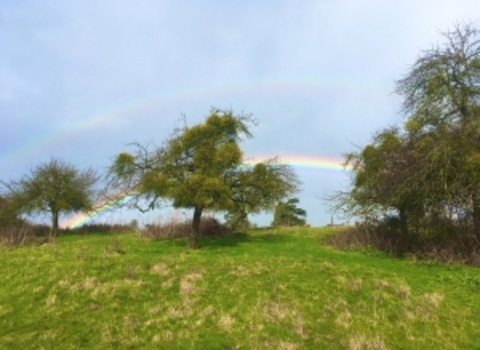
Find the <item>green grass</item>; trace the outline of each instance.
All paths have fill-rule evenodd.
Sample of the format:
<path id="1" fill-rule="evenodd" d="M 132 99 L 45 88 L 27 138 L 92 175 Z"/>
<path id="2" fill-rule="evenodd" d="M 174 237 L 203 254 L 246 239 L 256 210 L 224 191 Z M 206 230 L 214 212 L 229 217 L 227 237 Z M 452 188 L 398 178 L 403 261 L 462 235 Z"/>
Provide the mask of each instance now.
<path id="1" fill-rule="evenodd" d="M 480 271 L 474 268 L 401 260 L 372 251 L 336 251 L 321 244 L 321 237 L 330 231 L 323 229 L 294 229 L 288 230 L 256 230 L 226 238 L 203 239 L 199 251 L 186 251 L 183 240 L 147 241 L 132 235 L 97 235 L 60 237 L 55 245 L 27 246 L 12 249 L 0 248 L 2 275 L 0 291 L 0 349 L 351 349 L 480 349 Z"/>

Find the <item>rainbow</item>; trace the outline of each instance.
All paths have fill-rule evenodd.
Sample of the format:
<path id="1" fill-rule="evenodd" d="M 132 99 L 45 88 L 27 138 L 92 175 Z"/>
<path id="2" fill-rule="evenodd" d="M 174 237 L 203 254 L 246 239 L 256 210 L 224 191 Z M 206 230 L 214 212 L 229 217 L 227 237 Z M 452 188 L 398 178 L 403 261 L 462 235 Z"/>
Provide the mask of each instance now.
<path id="1" fill-rule="evenodd" d="M 88 213 L 78 213 L 73 215 L 64 221 L 60 226 L 63 228 L 77 228 L 89 223 L 106 213 L 125 205 L 137 198 L 138 193 L 130 194 L 124 195 L 120 195 L 113 199 L 96 205 L 96 209 L 92 212 Z M 278 157 L 278 161 L 284 164 L 288 164 L 294 167 L 302 167 L 339 172 L 349 172 L 351 168 L 345 168 L 342 164 L 342 160 L 331 157 L 319 157 L 303 155 L 289 155 Z M 251 165 L 273 158 L 274 156 L 261 155 L 259 156 L 250 157 L 245 160 L 246 164 Z"/>
<path id="2" fill-rule="evenodd" d="M 322 157 L 305 155 L 283 155 L 278 157 L 278 162 L 290 165 L 294 167 L 307 168 L 339 172 L 344 171 L 349 171 L 352 169 L 350 167 L 346 167 L 342 164 L 345 162 L 338 158 L 330 157 Z M 246 159 L 245 163 L 252 165 L 256 163 L 271 159 L 275 157 L 274 155 L 259 155 L 261 156 L 256 156 Z"/>
<path id="3" fill-rule="evenodd" d="M 120 207 L 127 204 L 136 198 L 139 194 L 127 194 L 129 195 L 118 196 L 114 199 L 103 202 L 101 202 L 94 207 L 96 207 L 92 212 L 88 213 L 77 213 L 71 216 L 67 219 L 62 222 L 60 226 L 62 228 L 69 228 L 74 229 L 82 226 L 96 219 L 104 214 Z"/>
<path id="4" fill-rule="evenodd" d="M 347 90 L 355 90 L 371 95 L 377 95 L 387 99 L 384 88 L 352 83 L 351 81 L 316 81 L 312 79 L 302 79 L 287 77 L 283 77 L 274 81 L 240 81 L 226 86 L 223 82 L 198 87 L 182 88 L 172 91 L 159 91 L 148 96 L 135 97 L 120 105 L 116 104 L 87 113 L 91 116 L 78 115 L 76 111 L 66 116 L 63 121 L 55 124 L 49 132 L 40 134 L 37 138 L 33 137 L 23 141 L 19 147 L 11 148 L 10 152 L 0 154 L 0 164 L 4 166 L 14 162 L 19 163 L 33 151 L 40 151 L 45 148 L 60 147 L 69 142 L 80 134 L 99 129 L 120 127 L 124 124 L 129 124 L 134 120 L 138 122 L 142 115 L 153 110 L 158 113 L 162 108 L 189 100 L 214 99 L 231 94 L 240 95 L 254 92 L 270 94 L 275 93 L 285 94 L 300 93 L 316 93 L 323 91 L 340 94 Z M 318 164 L 314 159 L 313 163 Z"/>

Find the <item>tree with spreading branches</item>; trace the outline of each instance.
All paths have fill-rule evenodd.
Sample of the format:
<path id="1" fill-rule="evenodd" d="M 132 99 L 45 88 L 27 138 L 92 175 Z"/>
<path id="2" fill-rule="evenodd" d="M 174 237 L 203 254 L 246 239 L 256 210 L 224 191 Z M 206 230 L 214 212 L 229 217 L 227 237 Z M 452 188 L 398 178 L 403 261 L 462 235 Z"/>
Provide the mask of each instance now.
<path id="1" fill-rule="evenodd" d="M 71 165 L 58 159 L 52 158 L 48 163 L 42 164 L 33 169 L 29 175 L 24 175 L 20 180 L 5 182 L 1 182 L 8 191 L 8 198 L 14 203 L 17 212 L 25 214 L 40 213 L 48 213 L 51 218 L 51 229 L 48 240 L 52 241 L 58 230 L 59 226 L 59 219 L 61 215 L 79 211 L 90 211 L 93 207 L 94 197 L 94 185 L 98 182 L 99 178 L 94 170 L 90 169 L 82 171 Z"/>
<path id="2" fill-rule="evenodd" d="M 409 133 L 414 137 L 436 134 L 451 140 L 449 148 L 441 148 L 447 143 L 431 144 L 432 148 L 440 151 L 431 154 L 455 154 L 455 161 L 451 160 L 441 163 L 436 162 L 437 174 L 451 174 L 451 166 L 455 162 L 455 175 L 443 184 L 452 189 L 463 188 L 463 196 L 468 202 L 460 204 L 471 207 L 473 215 L 473 232 L 480 240 L 480 76 L 480 32 L 470 24 L 457 24 L 453 30 L 442 34 L 446 40 L 444 45 L 425 51 L 416 61 L 405 77 L 397 82 L 396 92 L 404 97 L 403 110 L 409 118 L 406 126 Z M 431 157 L 424 160 L 432 164 L 435 158 Z M 462 152 L 455 152 L 454 147 Z M 465 197 L 465 189 L 469 194 Z"/>
<path id="3" fill-rule="evenodd" d="M 460 24 L 455 26 L 453 31 L 443 33 L 446 43 L 423 52 L 407 73 L 396 85 L 396 92 L 404 97 L 403 111 L 408 118 L 403 128 L 390 128 L 377 133 L 373 138 L 372 142 L 358 151 L 347 154 L 346 163 L 352 171 L 352 182 L 350 191 L 336 193 L 330 197 L 334 209 L 341 208 L 351 215 L 369 217 L 387 216 L 396 212 L 404 239 L 409 237 L 409 228 L 418 228 L 423 223 L 443 215 L 445 207 L 454 207 L 472 213 L 473 234 L 480 240 L 480 33 L 471 24 Z"/>
<path id="4" fill-rule="evenodd" d="M 253 165 L 245 164 L 239 144 L 243 139 L 253 137 L 249 129 L 255 122 L 250 115 L 241 114 L 237 115 L 230 111 L 212 109 L 204 122 L 193 126 L 185 125 L 178 129 L 160 146 L 134 144 L 135 153 L 119 153 L 109 171 L 110 184 L 122 193 L 134 193 L 138 195 L 135 205 L 142 211 L 154 209 L 166 201 L 172 203 L 175 208 L 193 209 L 192 229 L 188 241 L 189 248 L 198 249 L 199 227 L 203 211 L 226 212 L 245 217 L 250 213 L 271 209 L 274 202 L 297 191 L 299 181 L 292 168 L 273 159 Z M 142 202 L 147 206 L 141 207 Z"/>

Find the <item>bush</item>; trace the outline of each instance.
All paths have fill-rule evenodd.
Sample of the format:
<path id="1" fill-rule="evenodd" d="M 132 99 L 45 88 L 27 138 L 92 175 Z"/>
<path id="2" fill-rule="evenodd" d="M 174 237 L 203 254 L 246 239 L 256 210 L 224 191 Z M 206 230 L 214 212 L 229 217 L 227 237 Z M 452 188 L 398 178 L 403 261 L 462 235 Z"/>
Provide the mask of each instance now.
<path id="1" fill-rule="evenodd" d="M 78 228 L 62 230 L 62 232 L 69 233 L 85 233 L 83 234 L 90 233 L 120 233 L 136 231 L 137 227 L 130 224 L 118 224 L 96 223 L 84 225 Z"/>
<path id="2" fill-rule="evenodd" d="M 190 235 L 192 228 L 192 220 L 182 220 L 175 216 L 162 224 L 147 224 L 144 229 L 140 231 L 140 236 L 143 238 L 174 238 L 187 237 Z M 201 220 L 200 227 L 200 236 L 223 236 L 232 234 L 232 230 L 221 223 L 215 217 L 206 217 Z"/>
<path id="3" fill-rule="evenodd" d="M 17 225 L 13 225 L 0 228 L 0 240 L 4 245 L 11 246 L 15 246 L 26 243 L 30 243 L 34 241 L 36 236 L 33 229 L 31 225 L 25 224 L 21 224 Z"/>
<path id="4" fill-rule="evenodd" d="M 400 228 L 390 218 L 384 221 L 362 223 L 344 230 L 339 233 L 330 235 L 323 239 L 324 243 L 339 249 L 348 249 L 362 247 L 370 247 L 391 254 L 399 256 L 409 256 L 415 259 L 451 263 L 457 263 L 474 266 L 480 266 L 480 245 L 474 236 L 465 234 L 465 227 L 450 224 L 420 227 L 410 233 L 407 239 L 401 235 Z"/>

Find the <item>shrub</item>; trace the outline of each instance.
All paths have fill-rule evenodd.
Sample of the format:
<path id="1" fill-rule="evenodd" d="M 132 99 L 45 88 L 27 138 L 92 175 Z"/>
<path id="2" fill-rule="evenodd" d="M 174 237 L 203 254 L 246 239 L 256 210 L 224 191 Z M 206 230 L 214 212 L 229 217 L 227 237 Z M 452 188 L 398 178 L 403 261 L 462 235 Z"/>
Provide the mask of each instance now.
<path id="1" fill-rule="evenodd" d="M 64 230 L 64 232 L 71 233 L 120 233 L 136 231 L 138 229 L 130 224 L 117 224 L 119 223 L 114 224 L 102 223 L 92 223 L 90 224 L 83 225 L 77 228 Z"/>
<path id="2" fill-rule="evenodd" d="M 411 233 L 407 239 L 401 235 L 400 230 L 391 219 L 383 221 L 358 224 L 338 233 L 324 237 L 323 242 L 339 249 L 348 249 L 362 247 L 371 247 L 387 253 L 399 256 L 409 256 L 416 259 L 450 263 L 457 263 L 475 266 L 480 266 L 480 246 L 473 235 L 466 235 L 463 226 L 450 225 L 430 227 L 421 227 Z"/>
<path id="3" fill-rule="evenodd" d="M 31 225 L 25 224 L 20 224 L 16 225 L 12 225 L 0 228 L 0 241 L 4 244 L 8 246 L 16 246 L 21 244 L 33 242 L 35 239 L 35 234 L 33 229 Z"/>
<path id="4" fill-rule="evenodd" d="M 174 238 L 187 237 L 190 235 L 192 228 L 192 220 L 181 220 L 178 216 L 174 216 L 167 221 L 167 222 L 159 224 L 147 224 L 144 229 L 140 231 L 140 236 L 144 238 Z M 200 227 L 200 236 L 223 236 L 232 234 L 232 230 L 221 223 L 214 217 L 205 217 L 201 220 Z"/>

